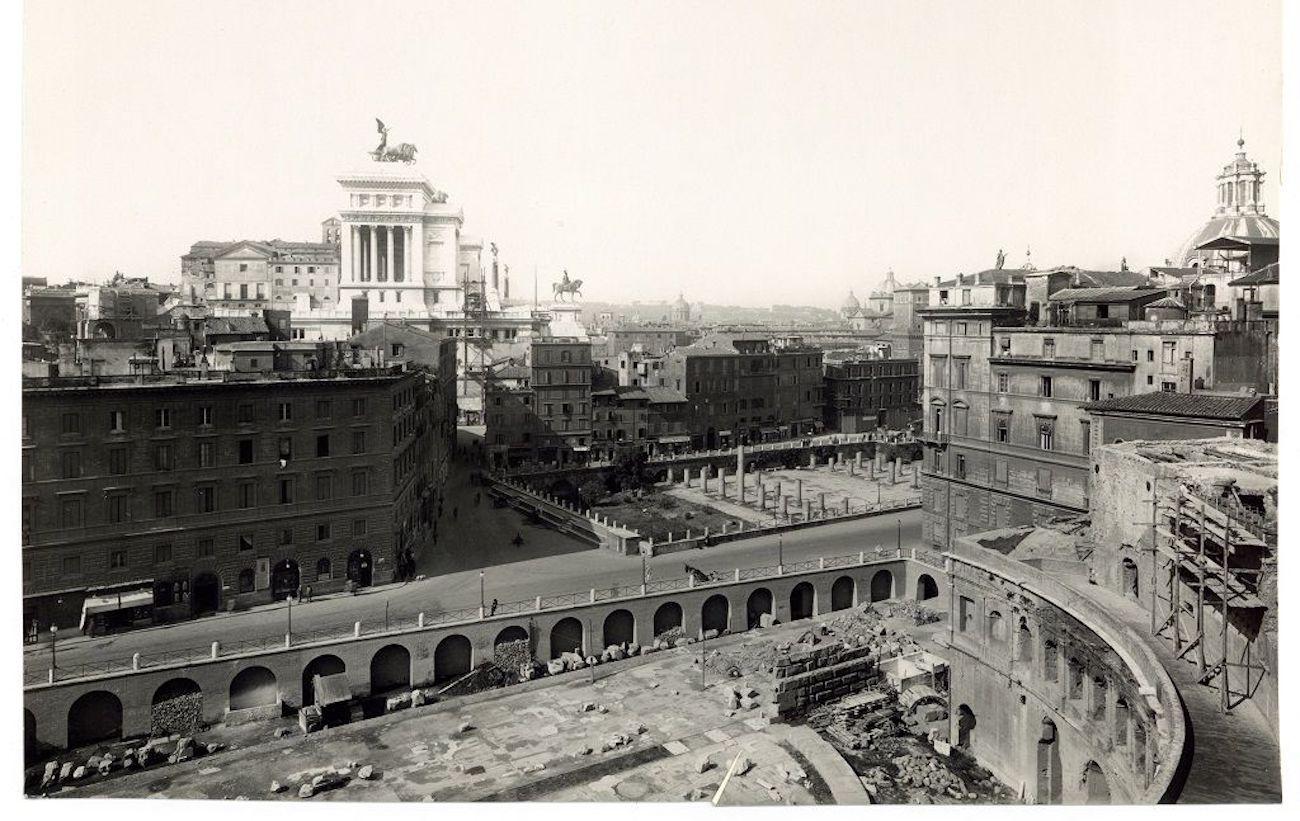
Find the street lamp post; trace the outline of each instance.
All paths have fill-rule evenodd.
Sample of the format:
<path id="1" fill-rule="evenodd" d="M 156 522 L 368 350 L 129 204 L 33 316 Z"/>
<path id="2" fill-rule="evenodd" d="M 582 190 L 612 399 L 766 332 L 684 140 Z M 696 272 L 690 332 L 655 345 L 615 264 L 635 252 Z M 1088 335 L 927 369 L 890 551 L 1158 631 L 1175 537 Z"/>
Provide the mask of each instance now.
<path id="1" fill-rule="evenodd" d="M 288 607 L 287 608 L 287 626 L 286 639 L 288 640 L 292 633 L 292 612 L 293 598 L 291 594 L 286 599 Z"/>
<path id="2" fill-rule="evenodd" d="M 480 570 L 479 574 L 480 582 L 480 614 L 482 615 L 486 608 L 485 599 L 485 574 L 483 570 Z"/>
<path id="3" fill-rule="evenodd" d="M 901 533 L 902 527 L 901 518 L 897 518 L 897 546 L 901 555 Z"/>
<path id="4" fill-rule="evenodd" d="M 58 629 L 57 626 L 52 624 L 50 627 L 51 641 L 51 670 L 57 670 L 57 662 L 56 649 L 57 633 Z"/>

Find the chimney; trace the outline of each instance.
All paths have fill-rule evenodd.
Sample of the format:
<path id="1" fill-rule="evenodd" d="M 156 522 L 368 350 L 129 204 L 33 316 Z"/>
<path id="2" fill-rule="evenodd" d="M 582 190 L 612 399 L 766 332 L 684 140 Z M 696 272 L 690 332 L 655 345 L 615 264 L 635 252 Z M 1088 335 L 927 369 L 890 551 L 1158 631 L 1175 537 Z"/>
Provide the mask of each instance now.
<path id="1" fill-rule="evenodd" d="M 937 287 L 940 285 L 941 281 L 941 276 L 936 275 L 934 278 L 934 286 Z"/>

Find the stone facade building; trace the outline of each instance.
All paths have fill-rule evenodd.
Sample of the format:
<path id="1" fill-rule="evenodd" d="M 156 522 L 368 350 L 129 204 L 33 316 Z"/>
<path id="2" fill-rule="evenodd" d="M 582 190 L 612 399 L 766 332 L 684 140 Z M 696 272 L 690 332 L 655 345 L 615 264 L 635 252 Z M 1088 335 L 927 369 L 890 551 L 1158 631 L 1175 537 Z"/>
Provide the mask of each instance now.
<path id="1" fill-rule="evenodd" d="M 104 625 L 129 624 L 138 617 L 166 621 L 280 599 L 309 584 L 317 593 L 340 589 L 348 579 L 360 585 L 389 581 L 409 570 L 433 523 L 435 451 L 441 446 L 432 424 L 434 385 L 423 370 L 395 367 L 292 374 L 226 373 L 205 378 L 184 377 L 27 380 L 23 392 L 22 536 L 24 628 L 93 626 L 82 614 L 88 601 Z M 103 598 L 123 593 L 123 611 Z"/>
<path id="2" fill-rule="evenodd" d="M 286 308 L 296 303 L 301 296 L 312 309 L 332 309 L 339 308 L 340 261 L 338 243 L 287 241 L 277 239 L 268 241 L 198 242 L 181 258 L 182 278 L 182 301 L 192 305 L 204 305 L 214 310 L 249 311 L 278 307 Z"/>
<path id="3" fill-rule="evenodd" d="M 1130 321 L 1125 327 L 1023 327 L 1024 311 L 1018 308 L 993 309 L 927 308 L 923 406 L 925 438 L 929 445 L 923 468 L 923 539 L 943 547 L 959 536 L 993 528 L 1033 524 L 1055 516 L 1087 512 L 1090 452 L 1095 439 L 1088 403 L 1157 390 L 1183 393 L 1214 388 L 1214 330 L 1200 323 Z"/>

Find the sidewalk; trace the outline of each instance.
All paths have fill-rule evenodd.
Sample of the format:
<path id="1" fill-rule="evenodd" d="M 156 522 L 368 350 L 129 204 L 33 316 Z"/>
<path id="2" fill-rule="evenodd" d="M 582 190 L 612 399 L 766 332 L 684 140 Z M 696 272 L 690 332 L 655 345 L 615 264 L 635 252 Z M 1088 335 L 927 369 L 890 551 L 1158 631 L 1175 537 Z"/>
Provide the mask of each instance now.
<path id="1" fill-rule="evenodd" d="M 1177 803 L 1208 804 L 1276 802 L 1281 800 L 1280 762 L 1279 748 L 1261 714 L 1252 704 L 1242 704 L 1229 715 L 1220 713 L 1218 689 L 1198 683 L 1195 663 L 1177 658 L 1169 643 L 1161 638 L 1150 638 L 1149 643 L 1174 682 L 1183 700 L 1188 720 L 1187 742 L 1191 749 L 1191 765 Z M 1141 636 L 1150 636 L 1150 614 L 1134 602 L 1098 586 L 1074 583 L 1060 576 L 1063 582 L 1102 605 Z"/>

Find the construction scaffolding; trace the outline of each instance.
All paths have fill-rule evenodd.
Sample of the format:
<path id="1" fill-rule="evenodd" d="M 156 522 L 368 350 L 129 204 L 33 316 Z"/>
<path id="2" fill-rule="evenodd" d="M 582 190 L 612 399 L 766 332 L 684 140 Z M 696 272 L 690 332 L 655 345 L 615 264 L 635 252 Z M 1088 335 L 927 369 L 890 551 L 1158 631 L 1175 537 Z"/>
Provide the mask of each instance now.
<path id="1" fill-rule="evenodd" d="M 1226 714 L 1251 696 L 1269 671 L 1262 653 L 1252 652 L 1270 605 L 1259 594 L 1276 547 L 1276 530 L 1263 515 L 1244 502 L 1231 481 L 1206 487 L 1179 481 L 1177 489 L 1161 498 L 1156 480 L 1152 485 L 1150 535 L 1145 548 L 1151 551 L 1151 634 L 1171 640 L 1178 658 L 1195 660 L 1201 684 L 1219 688 L 1221 711 Z M 1213 634 L 1213 617 L 1218 616 L 1219 634 Z"/>

